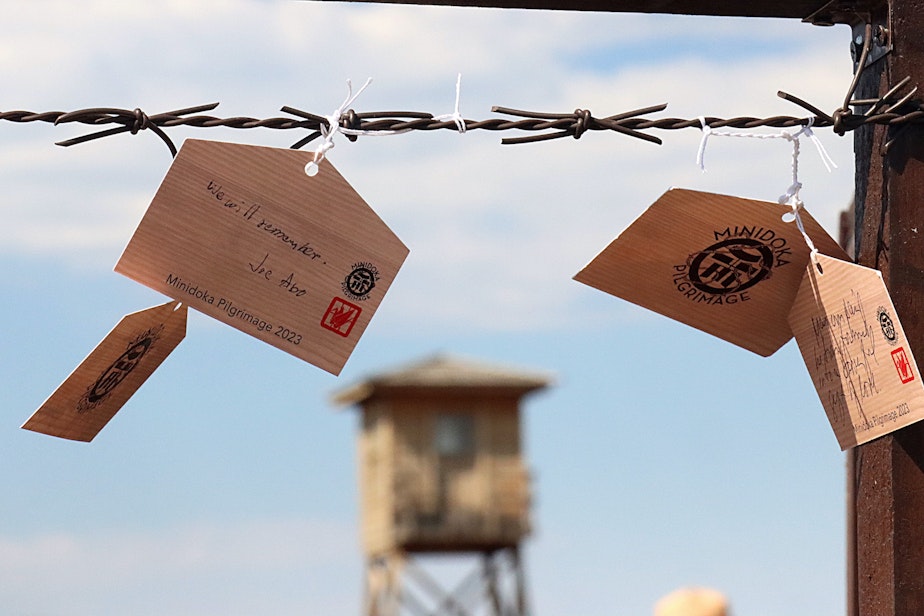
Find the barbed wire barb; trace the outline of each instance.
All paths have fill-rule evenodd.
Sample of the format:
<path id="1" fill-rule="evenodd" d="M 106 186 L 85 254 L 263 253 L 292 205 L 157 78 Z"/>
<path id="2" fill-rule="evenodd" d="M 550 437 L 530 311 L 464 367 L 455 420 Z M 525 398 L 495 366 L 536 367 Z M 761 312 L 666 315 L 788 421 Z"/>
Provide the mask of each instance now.
<path id="1" fill-rule="evenodd" d="M 842 106 L 830 114 L 791 94 L 780 91 L 777 95 L 809 112 L 809 117 L 777 116 L 762 118 L 746 116 L 730 118 L 707 117 L 693 119 L 648 117 L 666 110 L 667 104 L 655 105 L 597 118 L 588 110 L 579 108 L 570 113 L 554 113 L 527 111 L 500 106 L 492 107 L 491 112 L 512 117 L 477 120 L 433 115 L 427 112 L 403 111 L 379 111 L 356 113 L 352 108 L 342 112 L 338 118 L 311 113 L 289 106 L 283 106 L 280 111 L 294 117 L 274 117 L 262 119 L 242 116 L 223 118 L 201 114 L 216 109 L 218 103 L 194 106 L 149 116 L 139 109 L 94 108 L 68 112 L 48 112 L 14 111 L 0 112 L 0 121 L 53 123 L 57 125 L 75 122 L 95 126 L 113 124 L 117 126 L 58 142 L 62 146 L 69 146 L 125 132 L 136 133 L 150 128 L 176 156 L 176 148 L 163 129 L 181 126 L 204 128 L 222 127 L 238 129 L 267 128 L 275 130 L 302 129 L 310 132 L 289 147 L 299 149 L 332 129 L 331 122 L 336 122 L 347 139 L 354 141 L 360 136 L 418 131 L 451 130 L 459 132 L 460 122 L 468 132 L 476 130 L 502 131 L 517 130 L 536 134 L 503 138 L 501 144 L 522 144 L 571 137 L 578 139 L 589 131 L 609 131 L 660 145 L 662 140 L 646 131 L 656 130 L 703 129 L 703 122 L 710 128 L 752 129 L 757 128 L 787 128 L 811 125 L 817 128 L 831 127 L 839 136 L 867 125 L 884 125 L 893 129 L 883 148 L 886 153 L 904 126 L 924 123 L 924 109 L 916 97 L 918 86 L 911 87 L 911 77 L 901 80 L 877 99 L 854 99 L 855 93 L 869 53 L 871 37 L 869 27 L 860 57 Z M 863 113 L 853 112 L 856 107 L 867 107 Z"/>
<path id="2" fill-rule="evenodd" d="M 55 144 L 66 147 L 122 133 L 129 132 L 134 135 L 143 130 L 149 129 L 160 137 L 170 150 L 172 156 L 176 156 L 177 150 L 172 141 L 160 127 L 157 121 L 214 110 L 220 103 L 212 103 L 202 105 L 175 110 L 152 116 L 147 116 L 141 109 L 137 108 L 130 112 L 126 110 L 109 108 L 96 108 L 67 113 L 61 115 L 55 119 L 54 124 L 70 122 L 80 122 L 90 124 L 119 123 L 123 125 L 121 126 L 73 138 Z"/>

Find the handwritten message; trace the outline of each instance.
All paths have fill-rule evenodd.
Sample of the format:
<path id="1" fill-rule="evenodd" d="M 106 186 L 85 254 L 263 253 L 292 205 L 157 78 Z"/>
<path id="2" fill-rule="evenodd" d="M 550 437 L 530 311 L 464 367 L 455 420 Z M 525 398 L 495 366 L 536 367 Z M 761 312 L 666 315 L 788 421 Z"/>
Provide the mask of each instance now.
<path id="1" fill-rule="evenodd" d="M 207 191 L 220 203 L 224 210 L 233 214 L 240 214 L 241 220 L 252 223 L 255 229 L 271 236 L 296 253 L 305 257 L 310 261 L 317 261 L 322 265 L 328 265 L 312 242 L 294 240 L 285 229 L 259 215 L 264 206 L 257 203 L 247 203 L 244 199 L 230 195 L 217 180 L 209 180 L 206 187 Z M 252 273 L 269 282 L 278 281 L 277 286 L 298 298 L 304 297 L 308 291 L 307 283 L 297 280 L 295 272 L 290 271 L 286 274 L 274 276 L 273 266 L 270 253 L 268 251 L 260 257 L 248 260 L 247 265 Z"/>
<path id="2" fill-rule="evenodd" d="M 820 399 L 842 448 L 869 441 L 924 417 L 924 388 L 890 299 L 878 271 L 820 255 L 821 272 L 810 263 L 788 318 Z"/>
<path id="3" fill-rule="evenodd" d="M 309 242 L 300 242 L 293 238 L 281 227 L 261 216 L 257 217 L 263 206 L 257 203 L 248 204 L 242 199 L 233 197 L 226 193 L 221 184 L 214 180 L 208 180 L 207 189 L 222 205 L 227 211 L 240 213 L 244 220 L 253 222 L 256 228 L 274 237 L 294 251 L 312 260 L 320 260 L 326 265 L 317 249 Z"/>
<path id="4" fill-rule="evenodd" d="M 844 298 L 838 311 L 812 317 L 814 363 L 818 376 L 818 386 L 828 391 L 829 401 L 838 421 L 849 421 L 848 401 L 854 404 L 860 413 L 864 413 L 863 401 L 878 395 L 880 391 L 876 384 L 874 365 L 878 367 L 879 360 L 876 354 L 876 339 L 866 317 L 866 311 L 861 294 L 851 288 L 849 298 Z M 845 387 L 833 391 L 829 389 L 842 383 Z"/>
<path id="5" fill-rule="evenodd" d="M 337 375 L 408 254 L 405 246 L 326 160 L 315 177 L 307 177 L 303 168 L 313 155 L 298 151 L 187 139 L 117 265 L 116 270 L 240 330 Z"/>

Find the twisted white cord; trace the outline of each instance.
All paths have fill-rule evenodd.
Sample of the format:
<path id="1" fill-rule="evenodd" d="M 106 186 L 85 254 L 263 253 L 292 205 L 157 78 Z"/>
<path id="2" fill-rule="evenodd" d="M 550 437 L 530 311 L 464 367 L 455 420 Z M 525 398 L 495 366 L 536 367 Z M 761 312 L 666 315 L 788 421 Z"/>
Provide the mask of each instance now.
<path id="1" fill-rule="evenodd" d="M 798 178 L 800 147 L 800 134 L 806 134 L 810 138 L 814 136 L 810 128 L 812 119 L 810 123 L 795 133 L 784 133 L 784 138 L 793 143 L 792 166 L 792 183 L 784 195 L 779 198 L 778 202 L 783 205 L 789 205 L 791 209 L 791 215 L 810 250 L 810 259 L 817 267 L 818 263 L 817 257 L 818 250 L 806 230 L 800 213 L 804 206 L 800 196 L 802 185 Z M 825 152 L 821 159 L 825 161 L 827 154 L 821 147 L 819 153 Z M 830 173 L 831 168 L 825 163 Z"/>
<path id="2" fill-rule="evenodd" d="M 767 139 L 785 139 L 793 144 L 792 165 L 792 182 L 784 194 L 779 199 L 780 204 L 790 206 L 792 219 L 796 224 L 810 250 L 810 259 L 817 265 L 817 257 L 818 251 L 804 226 L 800 212 L 805 207 L 800 197 L 802 184 L 799 180 L 800 137 L 804 135 L 813 142 L 820 157 L 828 172 L 837 167 L 812 129 L 814 121 L 813 117 L 808 118 L 807 123 L 796 131 L 781 131 L 777 133 L 758 133 L 734 131 L 716 131 L 709 126 L 704 117 L 699 117 L 703 132 L 697 154 L 697 165 L 705 173 L 704 155 L 708 139 L 713 136 Z"/>
<path id="3" fill-rule="evenodd" d="M 348 93 L 346 99 L 331 115 L 325 116 L 328 124 L 319 127 L 323 140 L 316 148 L 313 159 L 305 167 L 306 174 L 310 176 L 316 175 L 319 169 L 319 164 L 326 156 L 327 152 L 334 148 L 334 136 L 338 133 L 354 136 L 380 136 L 393 135 L 408 132 L 407 130 L 392 130 L 388 131 L 380 130 L 373 131 L 344 128 L 339 124 L 344 114 L 353 103 L 372 82 L 372 78 L 368 78 L 364 85 L 353 95 L 351 80 L 347 79 Z"/>
<path id="4" fill-rule="evenodd" d="M 460 106 L 461 84 L 462 75 L 460 72 L 457 77 L 456 88 L 456 93 L 454 111 L 450 114 L 446 114 L 434 116 L 434 119 L 440 121 L 453 121 L 456 125 L 459 133 L 463 135 L 466 131 L 466 124 L 464 119 L 460 112 Z"/>
<path id="5" fill-rule="evenodd" d="M 697 164 L 701 171 L 705 172 L 704 158 L 707 141 L 711 136 L 762 139 L 784 139 L 796 143 L 803 134 L 813 142 L 827 171 L 831 172 L 833 168 L 837 168 L 836 164 L 828 154 L 820 140 L 814 133 L 811 128 L 814 122 L 814 117 L 809 117 L 806 124 L 797 131 L 793 132 L 783 130 L 777 133 L 758 133 L 728 130 L 718 131 L 709 127 L 704 117 L 698 118 L 702 126 L 703 133 L 697 155 Z"/>
<path id="6" fill-rule="evenodd" d="M 705 152 L 708 139 L 713 133 L 713 131 L 706 121 L 704 117 L 700 115 L 699 119 L 702 127 L 702 137 L 699 146 L 696 159 L 697 166 L 700 168 L 701 172 L 705 173 L 706 171 L 704 161 Z"/>

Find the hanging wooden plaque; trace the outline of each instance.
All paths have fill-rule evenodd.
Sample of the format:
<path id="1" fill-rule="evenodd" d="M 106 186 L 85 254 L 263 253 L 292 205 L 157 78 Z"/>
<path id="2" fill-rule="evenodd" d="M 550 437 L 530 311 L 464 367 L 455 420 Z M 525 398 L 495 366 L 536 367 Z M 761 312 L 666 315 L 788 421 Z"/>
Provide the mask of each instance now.
<path id="1" fill-rule="evenodd" d="M 187 139 L 114 270 L 182 302 L 202 312 L 336 375 L 340 372 L 408 254 L 408 250 L 326 159 L 321 162 L 318 174 L 309 178 L 304 170 L 314 153 L 292 150 Z"/>
<path id="2" fill-rule="evenodd" d="M 682 189 L 670 189 L 574 277 L 578 281 L 694 327 L 764 356 L 771 355 L 792 337 L 787 318 L 809 256 L 809 249 L 796 225 L 782 220 L 791 208 L 779 204 Z M 829 254 L 846 256 L 837 244 L 809 214 L 803 211 L 802 218 L 807 231 L 817 246 Z"/>
<path id="3" fill-rule="evenodd" d="M 25 423 L 22 428 L 66 439 L 88 442 L 92 440 L 161 364 L 186 335 L 187 308 L 177 302 L 168 303 L 127 315 L 116 326 L 44 403 Z"/>
<path id="4" fill-rule="evenodd" d="M 911 349 L 879 271 L 818 254 L 819 270 L 809 264 L 789 317 L 789 321 L 817 392 L 842 450 L 850 448 L 924 419 L 924 386 Z"/>

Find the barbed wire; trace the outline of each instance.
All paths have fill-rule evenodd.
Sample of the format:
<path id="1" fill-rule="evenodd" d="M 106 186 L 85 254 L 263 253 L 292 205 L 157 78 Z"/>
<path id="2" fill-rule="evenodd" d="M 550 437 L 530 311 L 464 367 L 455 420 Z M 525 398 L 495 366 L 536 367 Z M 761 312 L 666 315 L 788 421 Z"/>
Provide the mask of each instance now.
<path id="1" fill-rule="evenodd" d="M 586 109 L 578 109 L 571 113 L 542 113 L 494 106 L 492 112 L 522 119 L 496 118 L 481 120 L 461 120 L 464 130 L 508 131 L 517 130 L 542 134 L 503 138 L 501 144 L 520 144 L 569 137 L 578 139 L 589 131 L 610 131 L 661 145 L 662 139 L 643 131 L 694 128 L 731 128 L 735 129 L 782 128 L 811 125 L 815 128 L 831 127 L 839 136 L 867 125 L 905 126 L 924 122 L 924 113 L 920 101 L 913 100 L 917 85 L 901 95 L 910 83 L 910 77 L 905 78 L 877 99 L 853 99 L 860 76 L 865 69 L 872 39 L 871 26 L 867 26 L 867 32 L 856 70 L 842 106 L 830 114 L 788 93 L 778 92 L 780 97 L 805 109 L 811 116 L 736 117 L 725 119 L 710 116 L 692 119 L 644 117 L 666 110 L 666 103 L 599 118 Z M 284 105 L 281 111 L 295 117 L 273 117 L 262 119 L 240 116 L 224 118 L 201 114 L 216 109 L 218 102 L 149 115 L 139 109 L 91 108 L 67 112 L 55 111 L 46 112 L 14 111 L 0 112 L 0 121 L 21 123 L 44 122 L 56 125 L 74 123 L 96 126 L 116 125 L 107 129 L 58 142 L 62 146 L 70 146 L 126 132 L 133 134 L 149 129 L 162 139 L 175 157 L 177 149 L 163 129 L 181 126 L 204 128 L 222 127 L 237 129 L 307 130 L 312 132 L 289 147 L 296 149 L 301 148 L 331 129 L 331 119 Z M 348 129 L 344 136 L 354 142 L 358 132 L 368 135 L 415 131 L 460 130 L 460 119 L 439 117 L 426 112 L 400 111 L 356 112 L 350 108 L 339 116 L 339 128 Z M 855 113 L 850 107 L 868 107 L 864 113 Z M 895 140 L 894 134 L 883 148 L 885 153 Z"/>

